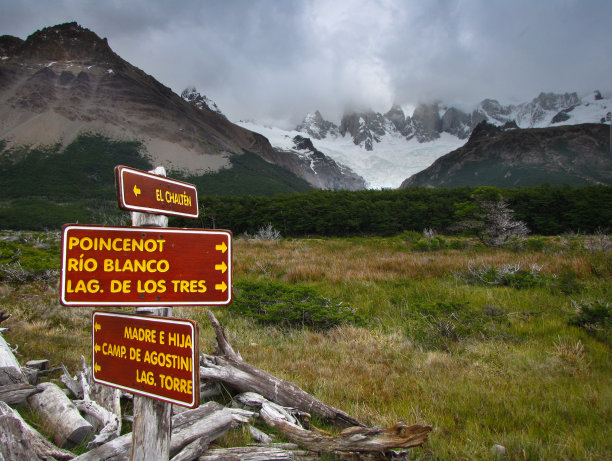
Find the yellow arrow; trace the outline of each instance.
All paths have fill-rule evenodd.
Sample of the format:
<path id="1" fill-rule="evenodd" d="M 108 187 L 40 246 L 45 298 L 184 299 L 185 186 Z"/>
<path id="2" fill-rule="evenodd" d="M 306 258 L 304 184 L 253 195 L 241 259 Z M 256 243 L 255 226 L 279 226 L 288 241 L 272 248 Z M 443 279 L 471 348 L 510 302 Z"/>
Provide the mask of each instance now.
<path id="1" fill-rule="evenodd" d="M 215 289 L 224 292 L 227 290 L 227 286 L 225 282 L 223 281 L 219 284 L 215 284 Z"/>
<path id="2" fill-rule="evenodd" d="M 226 252 L 228 247 L 227 246 L 224 241 L 222 244 L 217 245 L 216 244 L 215 249 L 221 251 L 223 253 L 225 253 Z"/>
<path id="3" fill-rule="evenodd" d="M 98 344 L 95 344 L 94 349 L 94 351 L 97 352 L 95 353 L 100 352 L 101 348 Z"/>
<path id="4" fill-rule="evenodd" d="M 133 191 L 135 196 L 138 196 L 141 192 L 141 191 L 138 187 L 137 185 L 134 185 Z"/>
<path id="5" fill-rule="evenodd" d="M 100 324 L 96 322 L 94 326 L 96 332 L 100 330 L 101 329 L 101 325 Z"/>
<path id="6" fill-rule="evenodd" d="M 101 367 L 96 363 L 94 367 L 95 372 L 99 372 L 101 371 Z"/>
<path id="7" fill-rule="evenodd" d="M 215 266 L 215 270 L 218 270 L 222 272 L 223 273 L 225 273 L 227 269 L 227 266 L 223 260 L 221 264 L 216 264 Z"/>

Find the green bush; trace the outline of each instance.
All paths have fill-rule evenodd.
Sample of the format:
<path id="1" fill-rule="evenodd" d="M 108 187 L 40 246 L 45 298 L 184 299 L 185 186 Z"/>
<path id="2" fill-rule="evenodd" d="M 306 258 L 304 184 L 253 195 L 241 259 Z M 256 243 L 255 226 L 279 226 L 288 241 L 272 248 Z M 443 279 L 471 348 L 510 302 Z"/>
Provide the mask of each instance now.
<path id="1" fill-rule="evenodd" d="M 451 344 L 471 338 L 489 338 L 498 330 L 501 323 L 506 320 L 504 313 L 498 308 L 490 306 L 485 306 L 481 309 L 472 307 L 469 303 L 447 302 L 433 302 L 435 303 L 419 304 L 412 306 L 407 314 L 407 320 L 406 335 L 414 341 L 429 349 L 449 349 Z"/>
<path id="2" fill-rule="evenodd" d="M 361 322 L 354 310 L 345 304 L 319 295 L 314 289 L 301 285 L 291 286 L 273 282 L 257 282 L 241 281 L 234 284 L 235 298 L 229 309 L 234 313 L 253 318 L 262 323 L 279 325 L 287 327 L 305 327 L 320 330 L 327 329 L 345 323 L 351 323 L 355 324 Z"/>
<path id="3" fill-rule="evenodd" d="M 438 235 L 432 238 L 422 238 L 412 244 L 412 249 L 416 251 L 434 251 L 448 248 L 448 246 L 445 239 Z"/>
<path id="4" fill-rule="evenodd" d="M 59 249 L 60 242 L 58 234 L 32 233 L 24 233 L 20 234 L 3 234 L 0 243 L 0 281 L 19 284 L 34 281 L 39 281 L 51 283 L 57 279 L 60 264 Z"/>
<path id="5" fill-rule="evenodd" d="M 534 265 L 528 270 L 521 268 L 519 263 L 514 265 L 508 264 L 502 265 L 498 267 L 484 263 L 470 266 L 466 272 L 458 276 L 471 284 L 480 285 L 507 286 L 518 289 L 522 289 L 531 288 L 543 284 L 546 279 L 540 275 L 541 268 Z"/>
<path id="6" fill-rule="evenodd" d="M 600 299 L 600 300 L 591 301 L 573 302 L 577 312 L 569 319 L 569 325 L 576 326 L 585 330 L 594 337 L 609 344 L 612 344 L 612 307 L 611 303 Z"/>

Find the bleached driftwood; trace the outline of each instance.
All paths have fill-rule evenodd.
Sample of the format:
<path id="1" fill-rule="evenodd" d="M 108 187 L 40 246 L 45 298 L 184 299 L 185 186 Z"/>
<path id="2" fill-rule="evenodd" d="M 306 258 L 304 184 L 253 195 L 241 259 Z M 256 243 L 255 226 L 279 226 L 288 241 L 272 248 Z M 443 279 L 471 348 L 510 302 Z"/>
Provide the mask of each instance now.
<path id="1" fill-rule="evenodd" d="M 208 443 L 222 435 L 234 425 L 246 421 L 252 417 L 253 413 L 242 410 L 226 408 L 215 402 L 207 402 L 199 407 L 179 414 L 172 417 L 172 429 L 170 449 L 170 456 L 176 456 L 188 445 L 200 438 L 207 439 Z M 129 456 L 132 438 L 132 434 L 128 433 L 75 458 L 78 461 L 116 461 L 127 460 Z"/>
<path id="2" fill-rule="evenodd" d="M 31 396 L 28 400 L 33 409 L 40 415 L 42 420 L 53 432 L 53 439 L 56 445 L 64 448 L 78 445 L 93 434 L 94 430 L 93 426 L 82 417 L 74 404 L 57 385 L 47 382 L 39 385 L 43 392 Z"/>
<path id="3" fill-rule="evenodd" d="M 12 384 L 0 386 L 0 401 L 3 401 L 12 406 L 19 405 L 23 403 L 29 396 L 43 391 L 41 389 L 26 383 L 18 383 L 16 384 Z"/>
<path id="4" fill-rule="evenodd" d="M 210 449 L 197 459 L 200 461 L 268 461 L 272 460 L 281 461 L 309 461 L 320 460 L 319 456 L 311 452 L 300 449 L 296 444 L 284 443 L 282 444 L 258 445 L 252 444 L 245 447 L 241 447 L 217 449 Z"/>
<path id="5" fill-rule="evenodd" d="M 22 373 L 19 363 L 10 347 L 1 334 L 0 335 L 0 385 L 12 384 L 20 382 L 26 382 L 26 378 Z"/>
<path id="6" fill-rule="evenodd" d="M 92 449 L 120 436 L 121 426 L 120 421 L 117 415 L 109 411 L 93 401 L 78 400 L 73 402 L 81 414 L 85 415 L 85 419 L 93 425 L 97 434 L 95 438 L 87 444 L 87 449 Z"/>
<path id="7" fill-rule="evenodd" d="M 60 378 L 61 381 L 72 394 L 74 398 L 79 399 L 83 399 L 83 390 L 80 382 L 76 377 L 72 377 L 66 367 L 62 365 L 63 374 Z"/>
<path id="8" fill-rule="evenodd" d="M 288 440 L 308 450 L 319 453 L 324 452 L 332 453 L 339 452 L 383 453 L 398 449 L 406 449 L 421 445 L 426 441 L 431 430 L 431 426 L 412 425 L 408 426 L 400 424 L 385 429 L 378 427 L 369 428 L 363 427 L 354 427 L 348 428 L 336 435 L 330 435 L 315 431 L 309 431 L 285 419 L 282 413 L 278 412 L 276 407 L 263 401 L 259 416 L 270 426 L 273 427 L 283 434 Z"/>
<path id="9" fill-rule="evenodd" d="M 112 387 L 98 384 L 93 381 L 93 376 L 91 367 L 86 365 L 85 358 L 81 355 L 82 370 L 79 374 L 83 398 L 83 400 L 90 400 L 94 401 L 104 408 L 117 416 L 121 422 L 121 407 L 120 402 L 121 394 L 120 390 Z"/>
<path id="10" fill-rule="evenodd" d="M 221 381 L 239 392 L 255 392 L 283 406 L 294 407 L 302 411 L 312 413 L 331 422 L 340 427 L 364 426 L 359 421 L 340 410 L 328 405 L 309 394 L 293 383 L 281 379 L 242 360 L 239 354 L 235 352 L 229 342 L 223 329 L 212 312 L 208 311 L 208 315 L 215 331 L 219 349 L 216 353 L 221 355 L 210 355 L 200 354 L 200 378 Z"/>
<path id="11" fill-rule="evenodd" d="M 11 416 L 0 416 L 0 460 L 40 460 L 30 441 L 26 432 L 18 419 Z"/>
<path id="12" fill-rule="evenodd" d="M 24 433 L 39 458 L 44 459 L 69 460 L 74 458 L 74 454 L 68 451 L 59 448 L 49 441 L 22 419 L 18 412 L 9 407 L 6 403 L 0 401 L 0 416 L 8 416 L 19 421 L 21 427 L 19 432 Z M 6 460 L 20 458 L 9 458 L 5 457 Z"/>

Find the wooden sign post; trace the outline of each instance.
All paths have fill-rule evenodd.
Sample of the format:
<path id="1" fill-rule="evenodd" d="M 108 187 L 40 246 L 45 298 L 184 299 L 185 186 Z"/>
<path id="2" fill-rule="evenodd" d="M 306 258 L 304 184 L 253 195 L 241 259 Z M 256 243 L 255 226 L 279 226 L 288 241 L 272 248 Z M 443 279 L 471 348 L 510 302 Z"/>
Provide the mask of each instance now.
<path id="1" fill-rule="evenodd" d="M 191 408 L 199 407 L 199 330 L 196 321 L 97 311 L 92 314 L 92 366 L 94 382 L 118 388 L 136 394 Z"/>
<path id="2" fill-rule="evenodd" d="M 168 228 L 168 215 L 197 218 L 199 213 L 196 188 L 192 184 L 166 178 L 163 166 L 147 172 L 118 165 L 115 170 L 118 207 L 132 212 L 132 227 L 119 227 L 88 225 L 65 225 L 62 234 L 62 265 L 60 283 L 60 302 L 67 306 L 136 306 L 137 315 L 94 312 L 92 319 L 93 381 L 135 393 L 130 461 L 169 460 L 172 403 L 194 408 L 199 405 L 199 336 L 197 322 L 171 319 L 173 306 L 229 305 L 232 301 L 232 232 L 221 230 L 186 229 Z"/>

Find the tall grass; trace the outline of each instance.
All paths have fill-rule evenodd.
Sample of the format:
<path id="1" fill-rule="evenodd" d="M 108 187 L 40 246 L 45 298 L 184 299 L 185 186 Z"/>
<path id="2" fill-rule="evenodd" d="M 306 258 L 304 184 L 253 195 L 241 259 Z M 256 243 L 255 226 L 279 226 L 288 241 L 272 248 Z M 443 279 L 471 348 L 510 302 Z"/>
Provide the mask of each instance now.
<path id="1" fill-rule="evenodd" d="M 236 239 L 234 243 L 234 277 L 236 282 L 279 283 L 291 290 L 305 285 L 326 299 L 338 300 L 355 310 L 364 323 L 342 323 L 325 330 L 264 322 L 227 307 L 213 309 L 229 336 L 231 342 L 245 360 L 297 384 L 309 392 L 370 425 L 391 425 L 397 422 L 430 424 L 435 428 L 424 447 L 411 450 L 408 459 L 496 459 L 490 448 L 497 443 L 507 448 L 506 459 L 603 460 L 612 459 L 612 374 L 609 308 L 612 297 L 612 255 L 609 249 L 588 247 L 584 236 L 572 236 L 572 246 L 561 238 L 542 238 L 535 251 L 487 250 L 468 240 L 461 242 L 462 249 L 419 250 L 400 238 L 326 239 L 281 240 L 276 242 Z M 16 285 L 6 282 L 0 286 L 0 308 L 12 313 L 6 339 L 19 346 L 20 360 L 47 357 L 55 364 L 77 367 L 79 355 L 89 356 L 89 309 L 59 307 L 56 287 L 34 283 Z M 516 265 L 527 270 L 535 264 L 539 269 L 536 274 L 505 284 L 482 283 L 469 277 L 470 267 Z M 200 321 L 202 351 L 209 353 L 214 336 L 203 308 L 175 308 L 175 315 Z"/>

